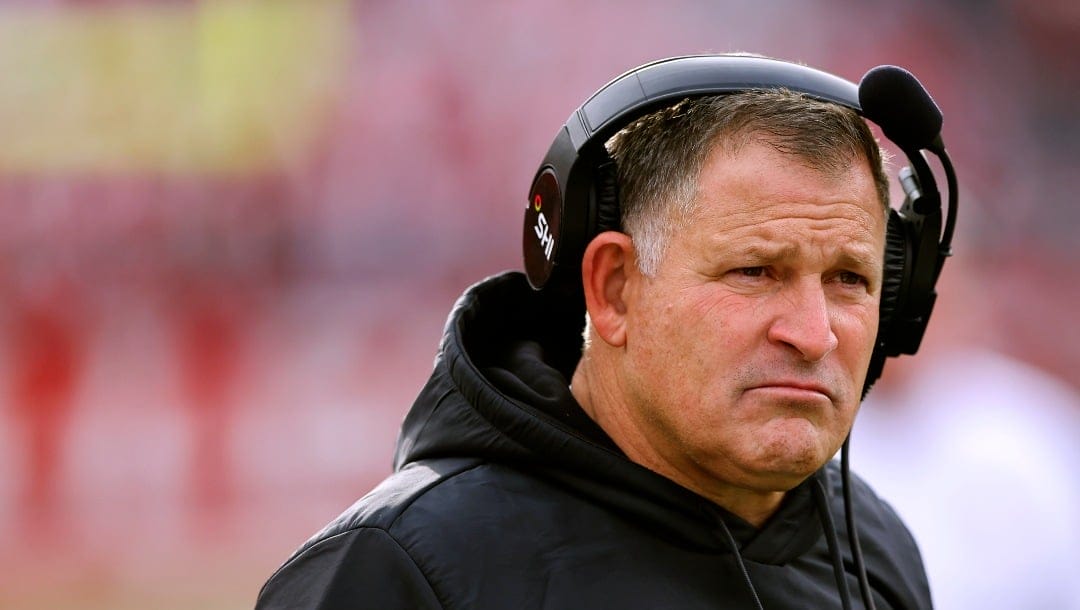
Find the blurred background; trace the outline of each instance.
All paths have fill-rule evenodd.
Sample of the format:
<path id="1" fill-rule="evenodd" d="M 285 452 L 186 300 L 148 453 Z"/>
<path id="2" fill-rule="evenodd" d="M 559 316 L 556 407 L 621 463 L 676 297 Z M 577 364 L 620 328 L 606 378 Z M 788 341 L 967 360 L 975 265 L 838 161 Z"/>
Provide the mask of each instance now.
<path id="1" fill-rule="evenodd" d="M 467 1 L 7 0 L 0 13 L 0 608 L 232 608 L 252 606 L 260 585 L 293 549 L 388 473 L 396 429 L 429 371 L 446 313 L 461 289 L 488 274 L 519 266 L 521 211 L 536 165 L 570 112 L 611 77 L 648 60 L 684 53 L 748 51 L 801 61 L 855 80 L 881 62 L 903 65 L 919 76 L 945 112 L 944 136 L 961 178 L 962 204 L 955 255 L 942 275 L 938 308 L 919 356 L 892 363 L 866 403 L 853 436 L 853 464 L 908 521 L 923 550 L 940 608 L 1080 608 L 1080 553 L 1080 332 L 1075 318 L 1080 298 L 1080 113 L 1080 4 L 1066 0 L 916 1 L 815 0 L 729 1 L 538 0 L 525 3 Z"/>

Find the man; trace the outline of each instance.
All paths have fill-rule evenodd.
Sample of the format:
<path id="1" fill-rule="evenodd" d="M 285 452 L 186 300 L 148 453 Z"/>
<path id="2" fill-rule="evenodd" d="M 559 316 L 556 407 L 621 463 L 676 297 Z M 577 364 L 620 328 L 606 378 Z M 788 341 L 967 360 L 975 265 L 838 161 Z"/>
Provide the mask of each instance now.
<path id="1" fill-rule="evenodd" d="M 888 189 L 880 150 L 865 122 L 850 108 L 784 90 L 751 90 L 724 95 L 689 98 L 635 120 L 606 143 L 617 168 L 621 231 L 600 231 L 584 248 L 579 275 L 588 317 L 582 346 L 579 317 L 532 290 L 521 273 L 497 275 L 469 288 L 451 314 L 433 375 L 404 422 L 393 475 L 305 545 L 267 582 L 259 597 L 259 608 L 848 608 L 859 586 L 846 527 L 836 527 L 833 515 L 843 514 L 839 468 L 828 460 L 839 450 L 854 421 L 875 342 L 883 277 Z M 851 488 L 872 599 L 877 608 L 929 608 L 929 590 L 915 543 L 895 514 L 856 478 Z"/>

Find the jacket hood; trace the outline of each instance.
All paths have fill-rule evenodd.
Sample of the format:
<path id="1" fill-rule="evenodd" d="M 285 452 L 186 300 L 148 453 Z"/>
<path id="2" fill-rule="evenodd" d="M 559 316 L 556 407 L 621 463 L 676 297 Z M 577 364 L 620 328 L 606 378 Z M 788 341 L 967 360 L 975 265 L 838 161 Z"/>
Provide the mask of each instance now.
<path id="1" fill-rule="evenodd" d="M 743 558 L 760 563 L 784 564 L 809 550 L 823 534 L 818 509 L 810 491 L 817 478 L 831 489 L 825 468 L 788 493 L 780 509 L 760 530 L 685 488 L 629 460 L 599 426 L 590 419 L 570 393 L 569 381 L 581 353 L 584 314 L 561 305 L 532 290 L 520 272 L 509 272 L 486 279 L 468 289 L 457 302 L 447 321 L 433 372 L 404 421 L 394 459 L 395 471 L 419 460 L 470 457 L 506 464 L 554 481 L 679 544 L 719 552 L 731 551 L 724 529 L 732 532 Z"/>

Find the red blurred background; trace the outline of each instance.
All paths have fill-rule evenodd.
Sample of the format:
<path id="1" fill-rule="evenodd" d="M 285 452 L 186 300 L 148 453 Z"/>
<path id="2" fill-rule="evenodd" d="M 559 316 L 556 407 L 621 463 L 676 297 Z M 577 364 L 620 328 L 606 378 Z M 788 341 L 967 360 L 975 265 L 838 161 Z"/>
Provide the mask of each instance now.
<path id="1" fill-rule="evenodd" d="M 630 67 L 665 55 L 746 50 L 809 63 L 855 80 L 877 63 L 897 63 L 916 73 L 945 111 L 945 136 L 962 181 L 957 257 L 945 270 L 940 307 L 921 355 L 892 365 L 868 405 L 897 418 L 870 424 L 859 453 L 906 517 L 918 517 L 904 502 L 926 480 L 908 457 L 932 455 L 947 484 L 972 477 L 949 469 L 957 437 L 914 434 L 923 425 L 946 431 L 904 401 L 938 402 L 933 414 L 975 412 L 957 426 L 990 455 L 1018 464 L 990 432 L 970 426 L 987 403 L 985 375 L 1017 380 L 994 413 L 1018 455 L 1044 455 L 1030 466 L 1067 494 L 1046 500 L 1065 513 L 1056 537 L 1077 543 L 1080 336 L 1074 318 L 1080 295 L 1079 179 L 1080 8 L 1073 2 L 692 1 L 652 2 L 546 0 L 525 3 L 400 1 L 29 0 L 0 6 L 0 608 L 218 608 L 250 606 L 262 582 L 295 547 L 387 473 L 397 425 L 429 371 L 445 315 L 460 289 L 486 275 L 519 265 L 520 214 L 536 164 L 567 115 L 605 81 Z M 942 607 L 970 605 L 947 590 L 963 567 L 928 552 Z M 931 522 L 964 499 L 939 496 Z M 1012 421 L 1043 421 L 1047 423 L 1023 437 Z"/>

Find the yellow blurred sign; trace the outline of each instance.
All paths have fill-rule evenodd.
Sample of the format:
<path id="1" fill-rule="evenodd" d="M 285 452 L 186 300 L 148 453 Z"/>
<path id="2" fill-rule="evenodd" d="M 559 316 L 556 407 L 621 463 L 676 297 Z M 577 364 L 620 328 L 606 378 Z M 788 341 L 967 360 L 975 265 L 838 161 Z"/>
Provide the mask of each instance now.
<path id="1" fill-rule="evenodd" d="M 26 6 L 0 8 L 0 173 L 94 172 L 241 173 L 283 165 L 301 154 L 325 125 L 328 110 L 341 89 L 352 30 L 347 2 L 309 0 L 252 2 L 221 0 L 200 2 L 40 9 Z"/>

